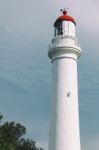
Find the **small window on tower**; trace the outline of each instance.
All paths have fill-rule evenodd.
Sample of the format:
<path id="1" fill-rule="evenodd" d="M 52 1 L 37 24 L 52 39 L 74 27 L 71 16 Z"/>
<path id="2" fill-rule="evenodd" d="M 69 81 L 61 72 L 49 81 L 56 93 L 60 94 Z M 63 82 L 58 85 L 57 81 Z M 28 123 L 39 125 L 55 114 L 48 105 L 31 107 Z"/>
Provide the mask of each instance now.
<path id="1" fill-rule="evenodd" d="M 62 22 L 58 22 L 56 26 L 55 27 L 54 36 L 63 35 L 63 26 Z"/>
<path id="2" fill-rule="evenodd" d="M 59 26 L 58 29 L 58 35 L 63 35 L 63 33 L 62 26 Z"/>
<path id="3" fill-rule="evenodd" d="M 59 35 L 58 34 L 58 28 L 55 28 L 54 35 L 55 36 Z"/>
<path id="4" fill-rule="evenodd" d="M 56 27 L 54 30 L 54 36 L 56 36 Z"/>
<path id="5" fill-rule="evenodd" d="M 67 97 L 71 97 L 71 92 L 67 92 Z"/>

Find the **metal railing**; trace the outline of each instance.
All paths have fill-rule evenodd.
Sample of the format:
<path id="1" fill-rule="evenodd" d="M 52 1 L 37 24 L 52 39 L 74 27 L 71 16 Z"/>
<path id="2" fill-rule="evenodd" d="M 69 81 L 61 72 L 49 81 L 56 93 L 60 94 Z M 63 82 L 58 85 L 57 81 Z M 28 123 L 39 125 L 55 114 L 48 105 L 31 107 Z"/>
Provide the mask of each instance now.
<path id="1" fill-rule="evenodd" d="M 60 42 L 61 44 L 63 39 L 64 43 L 71 43 L 72 42 L 74 46 L 76 46 L 80 47 L 79 43 L 77 39 L 78 38 L 76 38 L 72 36 L 66 35 L 62 35 L 60 36 L 55 37 L 52 39 L 52 43 L 49 45 L 49 49 L 52 48 L 59 46 L 60 46 Z"/>

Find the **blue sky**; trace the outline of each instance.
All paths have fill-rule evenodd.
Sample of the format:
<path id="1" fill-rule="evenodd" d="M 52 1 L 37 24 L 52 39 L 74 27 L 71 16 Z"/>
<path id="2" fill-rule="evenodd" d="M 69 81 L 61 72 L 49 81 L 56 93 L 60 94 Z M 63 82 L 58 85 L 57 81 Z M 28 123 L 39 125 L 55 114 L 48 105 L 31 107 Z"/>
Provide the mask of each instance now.
<path id="1" fill-rule="evenodd" d="M 99 23 L 99 4 L 98 0 L 85 0 L 81 1 L 77 0 L 49 0 L 51 1 L 45 0 L 40 1 L 38 0 L 4 0 L 0 0 L 0 111 L 4 116 L 5 121 L 12 121 L 19 122 L 27 127 L 27 136 L 37 141 L 38 145 L 46 148 L 48 143 L 49 117 L 50 113 L 51 93 L 51 64 L 49 59 L 47 55 L 48 47 L 49 42 L 53 36 L 53 23 L 60 14 L 60 9 L 69 7 L 69 14 L 73 16 L 76 19 L 77 25 L 76 33 L 83 51 L 83 55 L 80 59 L 78 63 L 79 85 L 79 96 L 80 116 L 81 136 L 82 150 L 98 150 L 99 144 L 99 78 Z"/>

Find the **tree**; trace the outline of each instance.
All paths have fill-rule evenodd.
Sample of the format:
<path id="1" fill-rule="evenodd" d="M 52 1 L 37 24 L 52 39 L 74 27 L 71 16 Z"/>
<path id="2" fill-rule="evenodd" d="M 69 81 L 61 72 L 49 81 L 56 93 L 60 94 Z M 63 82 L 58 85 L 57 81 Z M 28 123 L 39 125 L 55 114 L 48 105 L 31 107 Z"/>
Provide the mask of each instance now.
<path id="1" fill-rule="evenodd" d="M 22 125 L 20 123 L 16 123 L 12 121 L 13 122 L 7 122 L 1 125 L 0 126 L 0 150 L 37 150 L 39 149 L 35 146 L 35 142 L 33 140 L 29 139 L 24 139 L 23 136 L 24 135 L 26 134 L 26 128 Z M 0 123 L 3 117 L 0 113 Z M 42 147 L 41 150 L 43 150 Z"/>
<path id="2" fill-rule="evenodd" d="M 26 140 L 23 138 L 21 138 L 18 143 L 16 147 L 16 150 L 37 150 L 36 145 L 35 147 L 35 142 L 34 141 L 30 139 L 26 139 Z"/>
<path id="3" fill-rule="evenodd" d="M 26 128 L 20 124 L 16 124 L 15 122 L 9 122 L 11 123 L 7 122 L 5 123 L 4 124 L 0 126 L 0 148 L 1 146 L 0 150 L 2 147 L 2 150 L 15 150 L 15 146 L 17 143 L 17 142 L 21 136 L 23 136 L 26 132 Z"/>
<path id="4" fill-rule="evenodd" d="M 6 143 L 12 144 L 10 143 L 15 144 L 16 143 L 18 139 L 22 137 L 26 132 L 26 128 L 20 124 L 18 123 L 12 122 L 8 123 L 10 122 L 7 122 L 5 123 L 0 127 L 2 138 L 3 139 L 7 142 Z"/>
<path id="5" fill-rule="evenodd" d="M 0 122 L 1 122 L 3 117 L 1 113 L 0 114 Z"/>

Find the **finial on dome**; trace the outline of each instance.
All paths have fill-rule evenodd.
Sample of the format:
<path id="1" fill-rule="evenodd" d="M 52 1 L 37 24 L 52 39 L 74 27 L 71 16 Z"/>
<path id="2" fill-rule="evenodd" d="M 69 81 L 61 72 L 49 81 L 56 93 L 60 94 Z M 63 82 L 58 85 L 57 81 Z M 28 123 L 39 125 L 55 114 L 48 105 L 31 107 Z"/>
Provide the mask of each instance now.
<path id="1" fill-rule="evenodd" d="M 64 9 L 59 10 L 64 14 L 62 15 L 66 15 L 67 14 L 67 10 L 66 9 L 68 9 L 68 8 Z"/>

